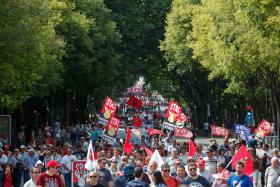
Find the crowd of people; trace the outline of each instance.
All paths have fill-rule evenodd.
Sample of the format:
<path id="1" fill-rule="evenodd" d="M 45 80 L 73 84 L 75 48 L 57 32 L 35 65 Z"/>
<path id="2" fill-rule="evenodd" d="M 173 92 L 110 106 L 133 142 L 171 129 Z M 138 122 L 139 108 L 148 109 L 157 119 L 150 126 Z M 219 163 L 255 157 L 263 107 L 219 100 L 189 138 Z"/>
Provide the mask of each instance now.
<path id="1" fill-rule="evenodd" d="M 85 179 L 85 186 L 92 187 L 144 187 L 148 186 L 153 187 L 223 187 L 227 186 L 232 187 L 280 187 L 280 168 L 279 163 L 280 155 L 278 149 L 270 149 L 268 145 L 264 144 L 258 148 L 255 141 L 242 141 L 225 138 L 222 144 L 218 144 L 215 139 L 211 139 L 208 146 L 196 143 L 196 157 L 189 156 L 189 146 L 186 140 L 175 141 L 176 139 L 168 138 L 157 135 L 151 137 L 147 140 L 143 140 L 143 144 L 135 146 L 132 154 L 124 154 L 123 149 L 124 141 L 119 139 L 112 146 L 101 139 L 102 126 L 94 122 L 84 125 L 71 126 L 67 125 L 63 126 L 60 123 L 56 122 L 53 127 L 46 125 L 42 130 L 42 137 L 34 138 L 26 145 L 19 135 L 18 145 L 12 148 L 5 144 L 0 150 L 0 187 L 30 187 L 34 186 L 45 187 L 71 187 L 72 162 L 78 160 L 85 160 L 87 157 L 87 152 L 90 140 L 93 142 L 94 154 L 97 164 L 97 168 L 89 172 Z M 254 171 L 252 176 L 248 176 L 243 173 L 244 167 L 244 162 L 240 161 L 234 167 L 231 163 L 231 160 L 243 143 L 246 146 L 253 160 Z M 160 165 L 157 161 L 151 159 L 144 148 L 146 145 L 153 153 L 156 149 L 165 163 Z M 257 150 L 262 150 L 263 154 L 259 155 Z M 259 178 L 261 178 L 261 183 L 259 184 Z M 156 124 L 161 120 L 156 120 Z"/>

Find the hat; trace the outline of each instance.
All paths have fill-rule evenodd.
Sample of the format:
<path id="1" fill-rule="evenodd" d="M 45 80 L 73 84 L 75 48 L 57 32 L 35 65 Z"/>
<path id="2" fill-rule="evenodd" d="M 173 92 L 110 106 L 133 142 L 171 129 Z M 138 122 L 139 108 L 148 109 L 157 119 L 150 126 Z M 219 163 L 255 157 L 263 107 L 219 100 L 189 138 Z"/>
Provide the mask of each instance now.
<path id="1" fill-rule="evenodd" d="M 52 160 L 47 163 L 47 168 L 52 167 L 57 167 L 62 166 L 58 163 L 56 162 L 58 161 Z"/>
<path id="2" fill-rule="evenodd" d="M 275 147 L 272 151 L 273 153 L 278 152 L 280 151 L 276 148 Z"/>
<path id="3" fill-rule="evenodd" d="M 29 152 L 34 152 L 36 151 L 32 148 L 30 148 L 26 151 Z"/>
<path id="4" fill-rule="evenodd" d="M 7 143 L 4 147 L 4 148 L 9 149 L 9 145 Z"/>
<path id="5" fill-rule="evenodd" d="M 25 145 L 22 145 L 21 144 L 20 149 L 24 149 L 25 147 Z"/>
<path id="6" fill-rule="evenodd" d="M 40 160 L 38 160 L 35 165 L 36 166 L 40 165 L 44 165 L 44 163 Z"/>
<path id="7" fill-rule="evenodd" d="M 197 162 L 198 165 L 205 165 L 205 161 L 203 159 L 199 159 Z"/>

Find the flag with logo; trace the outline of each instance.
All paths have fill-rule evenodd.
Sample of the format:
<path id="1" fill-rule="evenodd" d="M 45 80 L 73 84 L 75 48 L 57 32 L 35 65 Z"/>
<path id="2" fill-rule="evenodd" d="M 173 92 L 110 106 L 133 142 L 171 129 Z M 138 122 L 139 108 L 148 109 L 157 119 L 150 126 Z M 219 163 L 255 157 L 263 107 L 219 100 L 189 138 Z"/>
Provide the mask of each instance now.
<path id="1" fill-rule="evenodd" d="M 267 120 L 263 119 L 259 124 L 257 128 L 255 130 L 256 138 L 261 140 L 263 138 L 268 135 L 271 131 L 272 130 L 272 126 Z"/>
<path id="2" fill-rule="evenodd" d="M 131 106 L 136 109 L 140 110 L 142 106 L 142 102 L 143 103 L 141 99 L 139 99 L 134 96 L 130 96 L 129 100 L 125 103 L 130 106 Z"/>
<path id="3" fill-rule="evenodd" d="M 185 122 L 186 122 L 190 119 L 182 112 L 180 112 L 182 113 L 175 118 L 176 124 L 175 122 L 176 126 L 177 127 L 183 128 Z"/>
<path id="4" fill-rule="evenodd" d="M 242 145 L 235 155 L 233 157 L 231 161 L 232 166 L 235 168 L 236 168 L 236 164 L 238 161 L 242 161 L 244 164 L 244 168 L 243 173 L 247 175 L 250 175 L 253 171 L 254 173 L 253 162 L 252 158 L 249 152 L 247 151 L 245 146 L 243 145 Z"/>
<path id="5" fill-rule="evenodd" d="M 189 139 L 193 137 L 193 133 L 189 130 L 185 128 L 183 128 L 175 127 L 174 134 L 175 137 L 179 137 Z"/>
<path id="6" fill-rule="evenodd" d="M 229 132 L 229 130 L 225 128 L 214 125 L 211 125 L 211 132 L 213 136 L 216 135 L 217 136 L 221 136 L 225 137 L 228 136 Z"/>
<path id="7" fill-rule="evenodd" d="M 117 118 L 115 117 L 111 117 L 108 122 L 105 130 L 104 131 L 103 136 L 102 134 L 102 139 L 108 143 L 112 145 L 115 143 L 118 130 L 119 126 L 121 125 L 121 121 Z"/>
<path id="8" fill-rule="evenodd" d="M 85 168 L 89 171 L 90 171 L 96 168 L 97 166 L 96 160 L 94 158 L 94 153 L 91 139 L 88 147 L 87 155 L 87 159 L 85 164 Z"/>
<path id="9" fill-rule="evenodd" d="M 166 130 L 174 131 L 174 130 L 176 123 L 180 117 L 182 112 L 182 108 L 178 105 L 178 103 L 171 101 L 170 101 L 167 109 L 165 115 L 163 126 L 163 128 L 168 129 Z"/>
<path id="10" fill-rule="evenodd" d="M 108 124 L 108 120 L 112 117 L 113 117 L 117 109 L 117 105 L 116 104 L 113 100 L 108 97 L 105 100 L 103 107 L 101 111 L 101 114 L 99 116 L 98 123 L 105 126 Z"/>

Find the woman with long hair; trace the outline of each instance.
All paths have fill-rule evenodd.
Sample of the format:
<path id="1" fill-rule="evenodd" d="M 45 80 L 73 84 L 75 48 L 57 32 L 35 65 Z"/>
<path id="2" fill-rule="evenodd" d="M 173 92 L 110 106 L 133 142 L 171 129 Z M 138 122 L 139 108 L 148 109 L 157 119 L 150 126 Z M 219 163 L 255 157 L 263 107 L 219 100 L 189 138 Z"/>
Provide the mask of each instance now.
<path id="1" fill-rule="evenodd" d="M 166 183 L 165 182 L 160 171 L 155 171 L 153 172 L 152 173 L 152 182 L 150 186 L 153 187 L 167 187 Z"/>
<path id="2" fill-rule="evenodd" d="M 6 164 L 5 167 L 4 172 L 3 187 L 11 187 L 15 186 L 13 184 L 14 180 L 13 182 L 12 166 L 11 164 Z"/>

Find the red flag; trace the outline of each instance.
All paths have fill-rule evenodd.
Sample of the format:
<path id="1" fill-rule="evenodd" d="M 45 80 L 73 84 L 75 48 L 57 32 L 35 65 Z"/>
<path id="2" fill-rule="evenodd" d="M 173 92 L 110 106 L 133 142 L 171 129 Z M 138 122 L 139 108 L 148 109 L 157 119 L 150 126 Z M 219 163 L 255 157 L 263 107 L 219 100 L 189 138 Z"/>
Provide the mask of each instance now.
<path id="1" fill-rule="evenodd" d="M 189 130 L 185 128 L 181 128 L 175 127 L 174 136 L 177 137 L 181 137 L 189 139 L 193 137 L 193 133 Z"/>
<path id="2" fill-rule="evenodd" d="M 190 138 L 189 143 L 189 156 L 194 156 L 196 151 L 196 147 L 192 140 Z"/>
<path id="3" fill-rule="evenodd" d="M 133 119 L 133 126 L 137 127 L 141 127 L 142 125 L 142 119 L 140 117 L 136 116 L 134 116 Z"/>
<path id="4" fill-rule="evenodd" d="M 153 153 L 150 149 L 145 146 L 144 145 L 145 152 L 146 150 L 147 155 L 151 157 L 153 154 Z"/>
<path id="5" fill-rule="evenodd" d="M 234 168 L 236 168 L 236 164 L 238 161 L 242 161 L 244 164 L 244 171 L 243 169 L 244 174 L 249 175 L 253 172 L 254 172 L 253 165 L 253 161 L 249 153 L 246 149 L 244 145 L 242 145 L 238 151 L 234 156 L 232 159 L 232 164 Z"/>
<path id="6" fill-rule="evenodd" d="M 157 129 L 149 128 L 148 129 L 148 133 L 150 136 L 155 135 L 163 135 L 164 137 L 165 133 Z"/>
<path id="7" fill-rule="evenodd" d="M 133 145 L 134 144 L 130 143 L 131 136 L 131 132 L 129 128 L 127 128 L 126 133 L 126 137 L 123 152 L 128 154 L 132 153 L 133 149 Z"/>
<path id="8" fill-rule="evenodd" d="M 141 99 L 139 99 L 134 96 L 130 96 L 129 100 L 126 102 L 126 104 L 132 106 L 134 108 L 139 109 L 137 110 L 141 109 L 142 105 L 142 103 L 143 103 Z"/>

